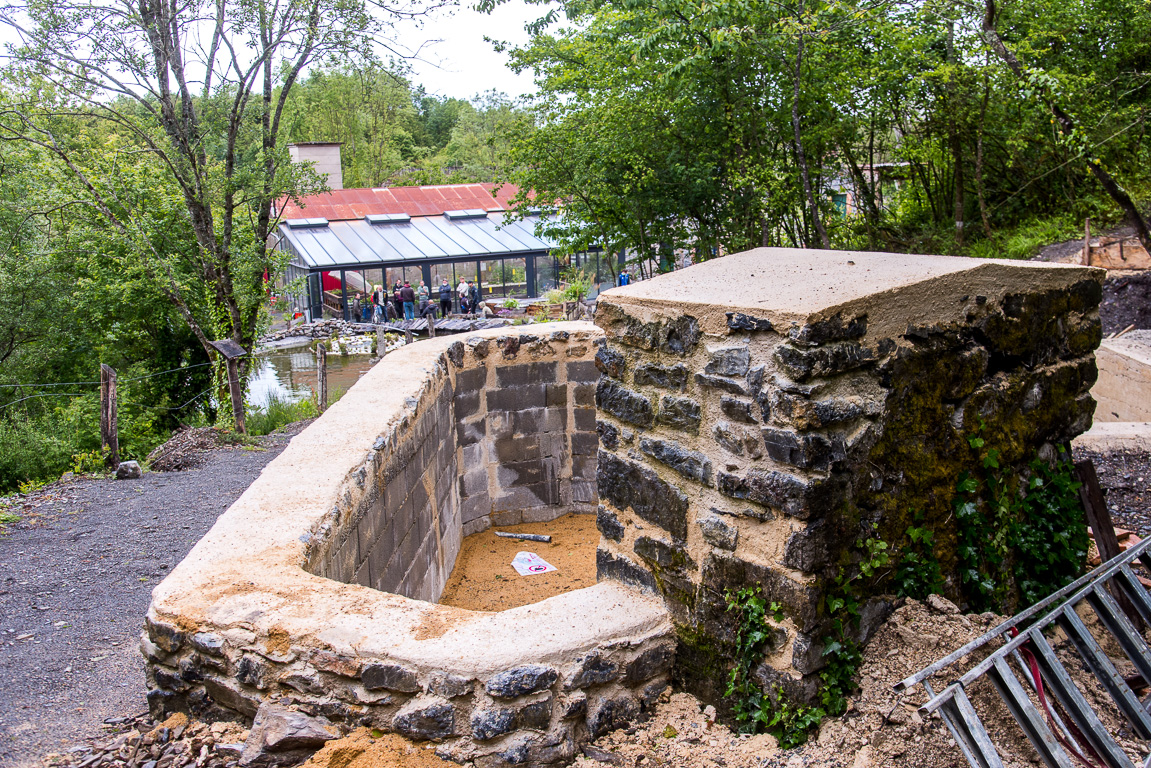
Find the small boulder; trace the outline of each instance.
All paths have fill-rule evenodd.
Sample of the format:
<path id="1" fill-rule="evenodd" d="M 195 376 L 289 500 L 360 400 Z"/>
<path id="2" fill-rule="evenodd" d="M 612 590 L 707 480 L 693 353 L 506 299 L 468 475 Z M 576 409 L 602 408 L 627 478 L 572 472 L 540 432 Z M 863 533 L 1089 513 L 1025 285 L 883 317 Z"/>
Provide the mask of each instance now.
<path id="1" fill-rule="evenodd" d="M 137 461 L 125 461 L 119 463 L 116 472 L 116 478 L 121 480 L 126 479 L 137 479 L 142 477 L 142 470 Z"/>
<path id="2" fill-rule="evenodd" d="M 960 609 L 952 602 L 938 594 L 933 594 L 928 596 L 926 603 L 935 612 L 946 615 L 956 615 L 960 613 Z"/>
<path id="3" fill-rule="evenodd" d="M 269 766 L 298 764 L 308 757 L 327 742 L 340 736 L 338 727 L 323 716 L 310 716 L 304 713 L 281 705 L 265 702 L 259 707 L 239 762 L 244 766 Z"/>

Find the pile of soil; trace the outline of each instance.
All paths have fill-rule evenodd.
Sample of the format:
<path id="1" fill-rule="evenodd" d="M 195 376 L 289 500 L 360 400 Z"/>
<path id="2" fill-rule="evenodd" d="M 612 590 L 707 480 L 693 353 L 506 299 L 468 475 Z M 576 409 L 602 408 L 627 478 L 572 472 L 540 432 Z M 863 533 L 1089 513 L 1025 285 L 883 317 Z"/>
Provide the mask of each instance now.
<path id="1" fill-rule="evenodd" d="M 595 553 L 599 538 L 594 515 L 569 513 L 550 522 L 497 527 L 466 537 L 439 604 L 480 611 L 496 612 L 537 602 L 556 595 L 594 585 L 596 581 Z M 544 574 L 520 576 L 510 564 L 519 551 L 533 552 L 558 569 Z M 551 535 L 552 541 L 548 543 L 499 537 L 494 534 L 497 530 L 505 532 L 543 534 Z"/>
<path id="2" fill-rule="evenodd" d="M 436 755 L 432 744 L 417 745 L 395 734 L 387 734 L 361 727 L 344 738 L 329 742 L 300 768 L 448 768 L 457 764 L 443 760 Z"/>
<path id="3" fill-rule="evenodd" d="M 229 439 L 229 433 L 224 430 L 213 427 L 192 428 L 186 427 L 177 432 L 167 441 L 153 450 L 145 460 L 151 470 L 165 472 L 186 470 L 200 466 L 206 461 L 207 453 L 217 448 L 234 444 L 234 439 Z"/>

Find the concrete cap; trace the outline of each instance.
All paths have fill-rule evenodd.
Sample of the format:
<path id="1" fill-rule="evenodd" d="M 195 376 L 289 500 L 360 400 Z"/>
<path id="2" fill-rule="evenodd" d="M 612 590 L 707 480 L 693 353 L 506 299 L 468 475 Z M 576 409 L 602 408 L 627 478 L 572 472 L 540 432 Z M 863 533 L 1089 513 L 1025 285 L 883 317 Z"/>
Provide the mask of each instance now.
<path id="1" fill-rule="evenodd" d="M 688 314 L 697 318 L 705 334 L 726 335 L 726 312 L 739 312 L 770 321 L 783 331 L 793 323 L 805 323 L 842 313 L 846 317 L 868 313 L 870 336 L 877 330 L 901 332 L 914 317 L 930 316 L 935 323 L 961 313 L 959 298 L 980 295 L 992 299 L 1007 293 L 1025 272 L 1028 290 L 1046 287 L 1066 287 L 1085 279 L 1103 280 L 1104 270 L 1068 265 L 944 256 L 825 250 L 760 248 L 697 264 L 685 269 L 603 292 L 599 299 L 645 321 Z M 925 312 L 925 301 L 939 305 Z"/>

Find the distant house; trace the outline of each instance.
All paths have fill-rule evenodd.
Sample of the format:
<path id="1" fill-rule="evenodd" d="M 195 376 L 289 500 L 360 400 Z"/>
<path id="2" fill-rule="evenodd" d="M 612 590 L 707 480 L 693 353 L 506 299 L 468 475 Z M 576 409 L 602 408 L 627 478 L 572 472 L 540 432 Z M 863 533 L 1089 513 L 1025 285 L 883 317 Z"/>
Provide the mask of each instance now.
<path id="1" fill-rule="evenodd" d="M 348 313 L 356 293 L 368 293 L 377 285 L 390 289 L 397 281 L 410 281 L 414 288 L 422 280 L 435 292 L 444 277 L 454 289 L 462 279 L 478 282 L 483 298 L 532 299 L 556 286 L 560 265 L 551 253 L 553 244 L 533 234 L 538 217 L 506 222 L 506 211 L 518 190 L 511 185 L 462 184 L 415 187 L 341 189 L 288 202 L 274 212 L 280 219 L 277 248 L 290 254 L 286 277 L 289 283 L 302 279 L 305 290 L 289 299 L 312 319 L 340 316 L 351 319 Z M 578 254 L 572 261 L 595 275 L 594 281 L 609 288 L 617 271 L 601 263 L 598 253 Z"/>

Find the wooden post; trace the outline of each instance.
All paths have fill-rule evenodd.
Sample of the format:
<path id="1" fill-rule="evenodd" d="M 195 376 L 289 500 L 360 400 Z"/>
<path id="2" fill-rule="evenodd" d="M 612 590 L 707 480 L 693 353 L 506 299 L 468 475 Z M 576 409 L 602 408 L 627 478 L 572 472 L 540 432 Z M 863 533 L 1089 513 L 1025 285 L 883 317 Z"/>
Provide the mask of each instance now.
<path id="1" fill-rule="evenodd" d="M 242 394 L 240 387 L 238 368 L 238 359 L 230 358 L 226 360 L 228 376 L 228 381 L 236 433 L 246 434 L 245 418 Z"/>
<path id="2" fill-rule="evenodd" d="M 428 326 L 429 338 L 435 338 L 435 319 L 434 314 L 428 316 Z"/>
<path id="3" fill-rule="evenodd" d="M 387 354 L 387 342 L 385 336 L 385 328 L 381 325 L 376 325 L 377 351 L 377 357 L 381 358 Z"/>
<path id="4" fill-rule="evenodd" d="M 409 328 L 405 328 L 405 344 L 412 344 L 414 340 L 412 332 Z"/>
<path id="5" fill-rule="evenodd" d="M 319 404 L 318 406 L 320 414 L 325 412 L 328 404 L 327 369 L 326 361 L 327 353 L 327 348 L 326 343 L 322 343 L 316 347 L 317 363 L 317 391 Z"/>
<path id="6" fill-rule="evenodd" d="M 1074 463 L 1077 479 L 1081 482 L 1080 495 L 1093 536 L 1100 554 L 1101 565 L 1121 554 L 1113 523 L 1092 461 L 1088 459 Z M 1108 587 L 1117 602 L 1135 627 L 1140 627 L 1142 623 L 1138 613 L 1116 580 L 1111 582 Z"/>
<path id="7" fill-rule="evenodd" d="M 108 450 L 108 454 L 105 460 L 106 466 L 113 470 L 117 468 L 119 464 L 117 416 L 117 375 L 115 370 L 106 364 L 101 364 L 100 373 L 100 389 L 101 401 L 100 418 L 101 440 L 102 449 Z"/>
<path id="8" fill-rule="evenodd" d="M 1085 219 L 1085 233 L 1083 249 L 1081 260 L 1082 265 L 1090 266 L 1090 219 L 1089 217 Z"/>

